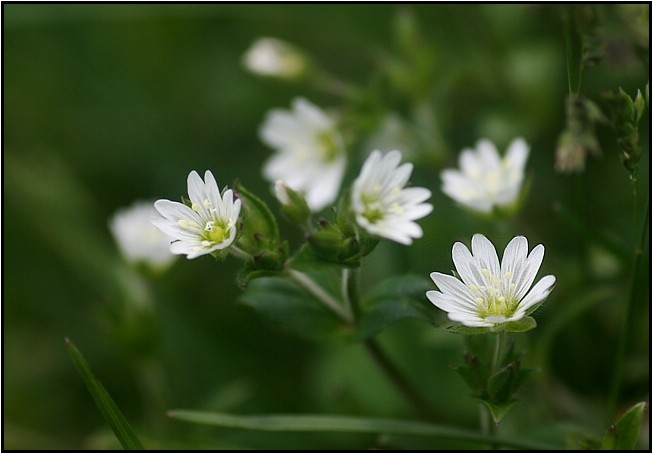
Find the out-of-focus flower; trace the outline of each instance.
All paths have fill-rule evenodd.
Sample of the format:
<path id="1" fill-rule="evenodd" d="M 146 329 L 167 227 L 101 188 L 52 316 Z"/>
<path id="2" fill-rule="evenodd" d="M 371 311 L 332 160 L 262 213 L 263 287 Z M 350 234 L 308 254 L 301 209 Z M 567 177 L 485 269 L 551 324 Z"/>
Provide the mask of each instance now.
<path id="1" fill-rule="evenodd" d="M 338 193 L 345 169 L 346 159 L 343 141 L 332 120 L 319 108 L 303 98 L 295 98 L 292 104 L 292 111 L 275 109 L 268 113 L 265 121 L 260 130 L 261 141 L 278 151 L 264 164 L 263 173 L 265 178 L 272 182 L 283 180 L 287 186 L 303 194 L 311 211 L 318 211 L 334 201 Z"/>
<path id="2" fill-rule="evenodd" d="M 528 255 L 528 240 L 522 236 L 514 237 L 506 247 L 500 264 L 494 245 L 482 234 L 475 234 L 472 239 L 472 253 L 463 243 L 455 242 L 452 251 L 452 258 L 461 281 L 455 277 L 434 271 L 430 276 L 441 291 L 431 290 L 426 293 L 427 298 L 437 307 L 447 312 L 449 319 L 469 327 L 482 327 L 500 329 L 501 325 L 518 321 L 536 310 L 553 289 L 556 279 L 552 274 L 542 278 L 530 289 L 544 257 L 544 247 L 538 244 Z"/>
<path id="3" fill-rule="evenodd" d="M 188 175 L 188 193 L 191 203 L 190 207 L 181 203 L 162 199 L 155 202 L 154 206 L 161 216 L 151 222 L 162 231 L 175 239 L 170 246 L 170 251 L 174 254 L 185 254 L 189 260 L 202 255 L 224 250 L 232 244 L 235 238 L 237 229 L 237 223 L 242 201 L 234 199 L 232 190 L 226 190 L 221 196 L 216 180 L 210 171 L 205 172 L 204 182 L 195 170 Z"/>
<path id="4" fill-rule="evenodd" d="M 299 77 L 307 70 L 307 61 L 300 51 L 290 44 L 279 39 L 268 37 L 264 37 L 256 40 L 246 52 L 243 57 L 243 63 L 248 70 L 256 74 L 264 76 L 277 77 L 287 79 L 294 79 Z"/>
<path id="5" fill-rule="evenodd" d="M 129 207 L 118 211 L 110 218 L 109 227 L 122 254 L 129 263 L 143 263 L 154 269 L 161 270 L 167 268 L 176 258 L 170 251 L 171 238 L 152 225 L 151 221 L 157 214 L 151 202 L 139 201 L 134 203 Z"/>
<path id="6" fill-rule="evenodd" d="M 418 187 L 404 188 L 412 172 L 413 166 L 409 162 L 399 166 L 402 157 L 401 152 L 394 150 L 384 155 L 376 149 L 369 156 L 363 165 L 361 172 L 355 181 L 353 186 L 351 203 L 358 224 L 368 232 L 406 245 L 412 244 L 412 238 L 421 238 L 423 233 L 421 227 L 414 221 L 428 215 L 432 210 L 432 205 L 423 202 L 431 196 L 431 192 L 427 189 Z"/>
<path id="7" fill-rule="evenodd" d="M 529 152 L 529 148 L 526 142 L 521 138 L 516 138 L 509 146 L 504 159 L 501 158 L 494 144 L 486 139 L 479 140 L 476 145 L 476 149 L 464 149 L 459 158 L 460 169 L 444 169 L 441 174 L 443 192 L 456 201 L 474 210 L 485 213 L 490 213 L 495 207 L 503 209 L 511 209 L 518 199 L 524 178 L 524 168 Z"/>

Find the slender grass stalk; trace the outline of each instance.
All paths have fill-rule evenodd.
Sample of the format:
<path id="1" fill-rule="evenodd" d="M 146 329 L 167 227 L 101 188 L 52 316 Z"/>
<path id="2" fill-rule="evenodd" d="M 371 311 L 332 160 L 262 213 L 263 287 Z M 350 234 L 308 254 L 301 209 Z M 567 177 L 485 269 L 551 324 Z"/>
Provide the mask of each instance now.
<path id="1" fill-rule="evenodd" d="M 454 427 L 438 425 L 423 422 L 393 419 L 367 418 L 331 415 L 251 415 L 245 416 L 222 413 L 176 409 L 168 412 L 169 417 L 188 422 L 219 427 L 227 427 L 263 431 L 339 432 L 359 433 L 394 434 L 406 436 L 421 436 L 483 444 L 495 441 L 497 445 L 518 450 L 535 451 L 557 451 L 561 447 L 512 437 L 492 439 L 475 431 Z"/>
<path id="2" fill-rule="evenodd" d="M 642 221 L 640 233 L 639 242 L 635 249 L 634 253 L 629 297 L 623 315 L 622 327 L 618 342 L 614 370 L 609 397 L 609 411 L 608 418 L 612 420 L 618 404 L 621 388 L 623 376 L 623 371 L 627 346 L 635 309 L 638 293 L 636 287 L 639 271 L 641 264 L 648 231 L 648 224 L 650 216 L 651 201 L 649 195 L 646 211 Z"/>

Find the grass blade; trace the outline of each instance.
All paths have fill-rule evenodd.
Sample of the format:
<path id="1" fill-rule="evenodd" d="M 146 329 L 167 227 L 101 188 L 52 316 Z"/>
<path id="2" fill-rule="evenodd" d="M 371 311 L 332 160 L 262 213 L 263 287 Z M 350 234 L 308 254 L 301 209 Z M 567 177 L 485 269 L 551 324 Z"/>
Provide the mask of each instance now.
<path id="1" fill-rule="evenodd" d="M 187 410 L 173 410 L 168 412 L 168 416 L 176 419 L 194 423 L 224 427 L 268 431 L 346 432 L 371 433 L 379 433 L 414 436 L 422 436 L 487 444 L 493 443 L 500 446 L 528 450 L 554 450 L 562 448 L 540 444 L 536 442 L 486 436 L 473 431 L 419 422 L 394 419 L 383 419 L 325 415 L 283 415 L 243 416 L 221 413 Z"/>
<path id="2" fill-rule="evenodd" d="M 111 428 L 124 449 L 129 450 L 143 450 L 144 448 L 124 416 L 109 394 L 99 380 L 95 377 L 88 364 L 81 353 L 73 343 L 67 337 L 65 340 L 68 351 L 72 360 L 81 376 L 104 418 Z"/>

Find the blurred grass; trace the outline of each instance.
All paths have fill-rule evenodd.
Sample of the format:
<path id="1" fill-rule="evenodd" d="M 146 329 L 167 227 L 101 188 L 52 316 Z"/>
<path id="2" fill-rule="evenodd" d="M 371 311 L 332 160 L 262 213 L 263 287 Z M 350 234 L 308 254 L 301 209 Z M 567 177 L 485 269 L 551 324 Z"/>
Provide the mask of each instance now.
<path id="1" fill-rule="evenodd" d="M 140 358 L 108 328 L 107 313 L 118 304 L 120 259 L 107 229 L 107 217 L 136 199 L 180 198 L 188 171 L 211 169 L 222 186 L 238 178 L 272 205 L 273 198 L 259 168 L 270 152 L 258 141 L 257 130 L 268 108 L 287 106 L 291 98 L 301 94 L 324 106 L 337 106 L 341 101 L 309 89 L 257 78 L 241 69 L 241 54 L 257 36 L 269 35 L 288 40 L 310 51 L 322 66 L 352 82 L 365 86 L 378 56 L 397 49 L 391 27 L 404 5 L 57 5 L 3 4 L 4 47 L 3 260 L 3 307 L 4 449 L 112 448 L 102 435 L 103 420 L 66 357 L 63 338 L 70 335 L 95 366 L 95 371 L 138 432 L 164 446 L 265 448 L 294 449 L 329 446 L 361 449 L 378 442 L 366 435 L 254 434 L 179 425 L 143 410 L 147 398 Z M 420 275 L 452 269 L 450 250 L 453 241 L 468 242 L 474 232 L 486 232 L 501 250 L 512 235 L 525 233 L 532 245 L 543 242 L 548 250 L 541 274 L 556 273 L 559 287 L 536 315 L 541 327 L 519 340 L 544 361 L 543 371 L 517 418 L 501 427 L 507 433 L 523 430 L 526 421 L 550 421 L 552 437 L 563 437 L 556 424 L 573 419 L 598 434 L 604 432 L 605 404 L 623 305 L 627 302 L 630 267 L 571 228 L 553 209 L 556 203 L 568 208 L 593 230 L 632 250 L 637 238 L 630 185 L 608 130 L 599 131 L 605 153 L 588 161 L 587 170 L 578 176 L 557 175 L 552 168 L 556 137 L 564 125 L 565 59 L 559 18 L 554 7 L 514 5 L 414 5 L 413 9 L 426 39 L 432 44 L 438 77 L 430 96 L 448 151 L 441 163 L 417 163 L 413 181 L 433 190 L 434 213 L 420 222 L 427 235 L 413 248 L 383 242 L 364 264 L 364 287 L 406 269 Z M 156 306 L 155 356 L 164 406 L 248 413 L 332 413 L 410 418 L 408 410 L 357 346 L 313 344 L 280 331 L 235 301 L 239 291 L 233 283 L 236 260 L 216 263 L 207 258 L 190 261 L 181 258 L 164 278 L 151 283 Z M 516 135 L 523 135 L 533 147 L 528 167 L 533 186 L 521 215 L 505 232 L 460 210 L 438 190 L 440 168 L 455 165 L 458 151 L 487 135 L 502 149 Z M 476 406 L 449 365 L 459 362 L 462 339 L 409 320 L 381 334 L 380 342 L 436 407 L 450 411 L 450 424 L 476 427 Z M 605 61 L 585 73 L 583 91 L 592 96 L 621 85 L 629 94 L 646 84 L 648 65 L 639 60 L 633 42 L 642 27 L 629 16 L 633 7 L 610 5 L 603 10 L 606 29 L 614 45 Z M 650 255 L 646 256 L 636 284 L 639 291 L 627 354 L 622 405 L 647 398 L 650 390 Z M 640 218 L 650 184 L 649 117 L 645 115 L 640 131 L 644 154 L 639 173 Z M 605 297 L 559 326 L 558 313 L 572 313 L 580 294 L 606 287 Z M 407 115 L 411 109 L 392 88 L 383 86 L 383 103 Z M 351 175 L 369 149 L 353 149 Z M 283 233 L 293 237 L 293 228 L 282 222 Z M 538 350 L 539 342 L 546 339 L 547 351 Z"/>

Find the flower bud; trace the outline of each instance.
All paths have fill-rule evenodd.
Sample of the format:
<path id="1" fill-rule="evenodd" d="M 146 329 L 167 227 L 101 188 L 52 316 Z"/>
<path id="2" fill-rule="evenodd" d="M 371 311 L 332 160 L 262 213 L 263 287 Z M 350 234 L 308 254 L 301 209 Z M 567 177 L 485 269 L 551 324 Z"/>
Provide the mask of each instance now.
<path id="1" fill-rule="evenodd" d="M 244 251 L 250 254 L 255 255 L 267 250 L 275 250 L 281 243 L 277 224 L 275 218 L 266 204 L 260 199 L 244 187 L 240 182 L 235 182 L 234 187 L 237 198 L 242 201 L 242 225 L 239 230 L 241 234 L 237 241 L 237 245 Z"/>
<path id="2" fill-rule="evenodd" d="M 260 38 L 252 44 L 243 57 L 243 63 L 247 69 L 253 73 L 263 76 L 277 77 L 290 80 L 299 78 L 306 72 L 308 65 L 306 59 L 298 49 L 288 43 L 278 39 L 266 37 L 267 38 Z"/>
<path id="3" fill-rule="evenodd" d="M 288 186 L 281 180 L 277 180 L 274 187 L 275 195 L 281 205 L 281 212 L 291 221 L 298 224 L 302 224 L 307 220 L 310 215 L 310 210 L 302 194 L 294 190 Z"/>

